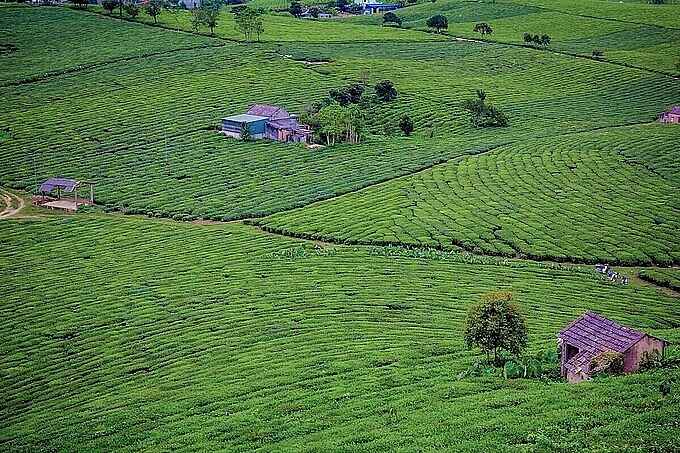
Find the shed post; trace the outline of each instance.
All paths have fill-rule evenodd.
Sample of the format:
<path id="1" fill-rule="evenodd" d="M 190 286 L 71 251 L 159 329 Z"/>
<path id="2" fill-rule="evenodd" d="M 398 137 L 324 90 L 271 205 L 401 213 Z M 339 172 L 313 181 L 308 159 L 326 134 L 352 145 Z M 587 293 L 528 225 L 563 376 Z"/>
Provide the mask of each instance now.
<path id="1" fill-rule="evenodd" d="M 90 188 L 90 203 L 93 204 L 94 204 L 93 191 L 93 183 L 91 183 L 89 184 Z"/>
<path id="2" fill-rule="evenodd" d="M 78 188 L 74 187 L 75 206 L 75 210 L 77 211 L 78 206 L 78 202 L 77 189 Z"/>

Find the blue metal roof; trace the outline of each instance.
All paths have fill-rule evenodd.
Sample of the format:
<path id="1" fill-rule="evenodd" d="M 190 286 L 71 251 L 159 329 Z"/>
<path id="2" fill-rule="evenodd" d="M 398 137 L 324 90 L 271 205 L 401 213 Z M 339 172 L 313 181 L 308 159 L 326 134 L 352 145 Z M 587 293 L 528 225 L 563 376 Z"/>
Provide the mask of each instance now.
<path id="1" fill-rule="evenodd" d="M 256 122 L 270 119 L 267 117 L 260 116 L 245 114 L 241 114 L 232 116 L 226 117 L 221 119 L 223 120 L 232 121 L 241 123 L 245 122 L 247 123 Z"/>

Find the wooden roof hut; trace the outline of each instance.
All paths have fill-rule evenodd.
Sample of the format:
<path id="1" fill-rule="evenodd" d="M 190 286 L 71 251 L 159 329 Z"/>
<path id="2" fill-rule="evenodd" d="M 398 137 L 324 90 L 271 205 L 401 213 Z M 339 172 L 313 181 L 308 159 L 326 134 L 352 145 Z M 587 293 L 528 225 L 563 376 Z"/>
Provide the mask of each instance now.
<path id="1" fill-rule="evenodd" d="M 561 374 L 566 377 L 568 382 L 578 382 L 590 379 L 591 361 L 601 352 L 612 351 L 623 355 L 623 373 L 630 373 L 638 371 L 645 352 L 652 354 L 655 349 L 662 354 L 666 341 L 624 326 L 597 314 L 592 312 L 586 312 L 559 332 L 557 336 L 561 344 L 562 358 Z"/>

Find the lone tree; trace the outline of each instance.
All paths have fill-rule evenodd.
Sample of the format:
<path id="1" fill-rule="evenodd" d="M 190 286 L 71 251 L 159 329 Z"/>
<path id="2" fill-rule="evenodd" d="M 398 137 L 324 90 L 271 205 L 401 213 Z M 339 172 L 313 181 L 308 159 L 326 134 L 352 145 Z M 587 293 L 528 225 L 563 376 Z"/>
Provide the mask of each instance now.
<path id="1" fill-rule="evenodd" d="M 478 23 L 474 26 L 473 31 L 473 32 L 477 32 L 481 33 L 482 36 L 492 34 L 493 30 L 492 29 L 487 23 L 483 22 L 482 23 Z"/>
<path id="2" fill-rule="evenodd" d="M 200 9 L 202 10 L 200 16 L 202 23 L 210 29 L 211 34 L 214 34 L 214 30 L 217 25 L 217 21 L 219 17 L 220 13 L 220 9 L 222 5 L 219 1 L 204 1 L 203 5 Z M 193 20 L 192 25 L 193 27 Z"/>
<path id="3" fill-rule="evenodd" d="M 165 5 L 165 0 L 149 0 L 149 2 L 144 6 L 144 10 L 149 16 L 153 17 L 155 23 L 157 23 L 157 18 L 161 13 Z"/>
<path id="4" fill-rule="evenodd" d="M 429 18 L 426 23 L 428 27 L 432 28 L 436 28 L 438 34 L 443 30 L 448 28 L 448 21 L 446 16 L 440 15 L 436 15 Z"/>
<path id="5" fill-rule="evenodd" d="M 383 102 L 388 102 L 394 100 L 397 96 L 397 92 L 392 82 L 388 80 L 377 83 L 375 87 L 375 92 L 378 99 Z"/>
<path id="6" fill-rule="evenodd" d="M 410 136 L 414 129 L 414 126 L 412 121 L 409 116 L 404 116 L 401 120 L 399 124 L 400 129 L 401 129 L 406 136 Z"/>
<path id="7" fill-rule="evenodd" d="M 402 22 L 401 18 L 398 17 L 395 13 L 391 12 L 388 12 L 383 15 L 382 22 L 384 24 L 390 23 L 394 23 L 398 25 L 399 26 L 401 26 Z"/>
<path id="8" fill-rule="evenodd" d="M 103 8 L 111 14 L 116 7 L 118 7 L 120 2 L 117 0 L 103 0 L 102 4 Z"/>
<path id="9" fill-rule="evenodd" d="M 131 17 L 134 20 L 141 11 L 141 9 L 138 5 L 133 3 L 130 3 L 125 6 L 125 13 Z"/>
<path id="10" fill-rule="evenodd" d="M 296 1 L 294 1 L 290 3 L 289 13 L 295 17 L 300 17 L 303 13 L 303 11 L 300 3 Z"/>
<path id="11" fill-rule="evenodd" d="M 527 329 L 520 305 L 516 303 L 514 293 L 507 291 L 485 293 L 475 304 L 468 307 L 466 319 L 465 338 L 468 348 L 479 346 L 483 349 L 489 362 L 489 352 L 493 350 L 494 358 L 494 363 L 498 363 L 498 350 L 505 350 L 517 356 L 526 347 L 527 339 Z"/>

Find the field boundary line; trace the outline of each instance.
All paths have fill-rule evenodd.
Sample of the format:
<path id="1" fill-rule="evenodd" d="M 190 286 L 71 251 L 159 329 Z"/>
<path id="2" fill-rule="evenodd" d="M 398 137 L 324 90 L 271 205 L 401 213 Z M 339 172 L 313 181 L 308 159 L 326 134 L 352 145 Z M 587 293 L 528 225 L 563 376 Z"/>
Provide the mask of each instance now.
<path id="1" fill-rule="evenodd" d="M 538 8 L 548 11 L 555 12 L 567 15 L 586 18 L 603 20 L 613 22 L 622 23 L 645 26 L 649 26 L 661 28 L 671 30 L 680 30 L 680 28 L 676 27 L 671 27 L 662 25 L 643 22 L 638 22 L 621 19 L 603 17 L 599 16 L 585 14 L 581 14 L 557 9 L 551 6 L 535 6 Z M 525 4 L 517 3 L 513 2 L 503 2 L 506 4 L 518 6 L 528 6 Z M 518 15 L 513 17 L 519 17 Z"/>
<path id="2" fill-rule="evenodd" d="M 132 61 L 164 55 L 170 55 L 176 53 L 195 50 L 222 47 L 227 43 L 225 43 L 179 48 L 163 51 L 118 58 L 118 59 L 109 60 L 70 68 L 64 70 L 46 73 L 38 76 L 34 76 L 0 85 L 0 89 L 26 85 L 40 82 L 82 71 L 97 69 L 118 63 Z"/>
<path id="3" fill-rule="evenodd" d="M 557 55 L 561 55 L 581 59 L 590 60 L 595 62 L 604 63 L 626 68 L 647 72 L 658 75 L 662 75 L 675 80 L 680 80 L 680 75 L 655 69 L 642 67 L 625 63 L 613 61 L 605 58 L 579 54 L 573 52 L 563 51 L 547 48 L 542 48 L 535 45 L 531 45 L 522 43 L 514 43 L 510 42 L 485 39 L 472 40 L 464 37 L 451 35 L 456 41 L 465 41 L 479 43 L 493 44 L 530 49 L 541 52 L 548 52 Z"/>

